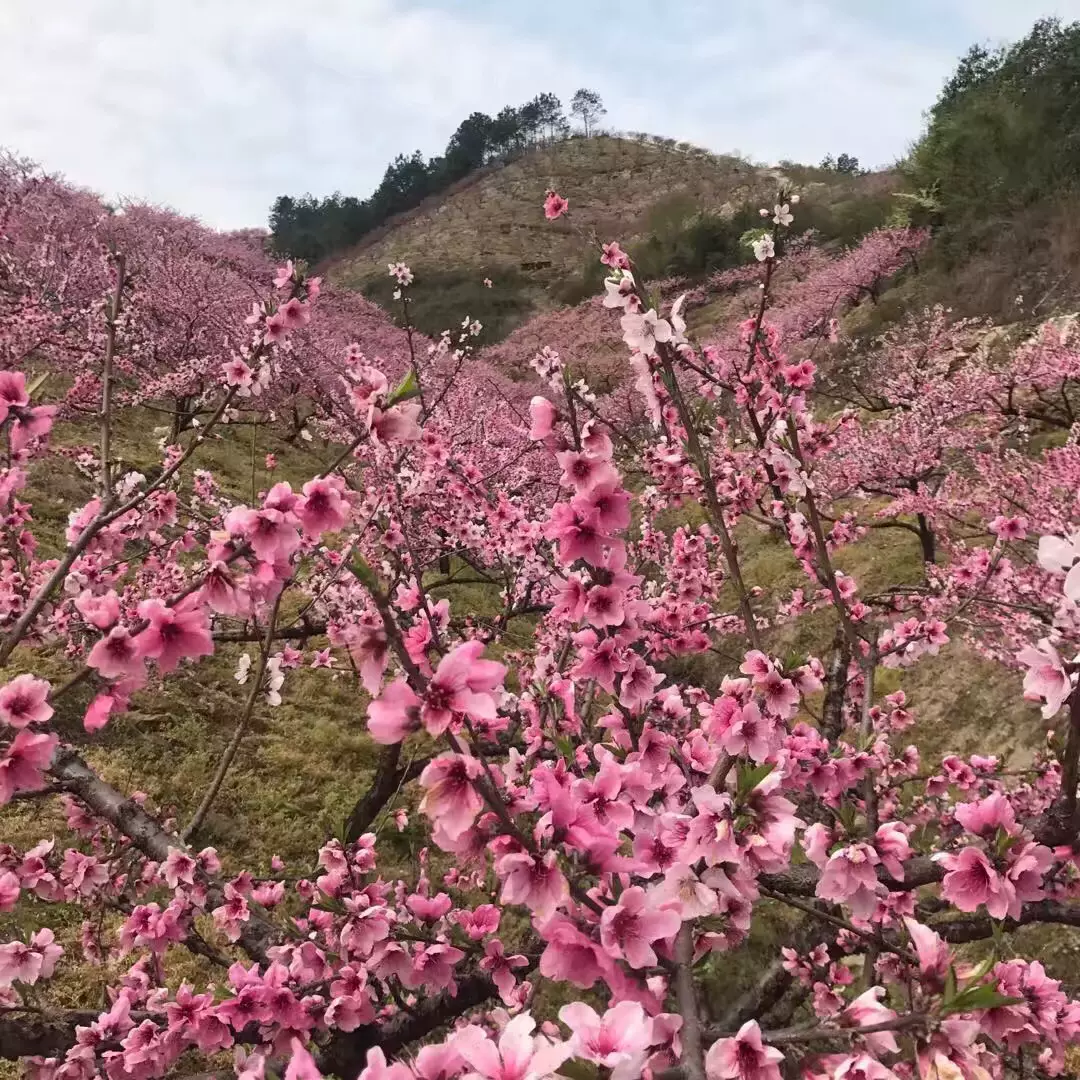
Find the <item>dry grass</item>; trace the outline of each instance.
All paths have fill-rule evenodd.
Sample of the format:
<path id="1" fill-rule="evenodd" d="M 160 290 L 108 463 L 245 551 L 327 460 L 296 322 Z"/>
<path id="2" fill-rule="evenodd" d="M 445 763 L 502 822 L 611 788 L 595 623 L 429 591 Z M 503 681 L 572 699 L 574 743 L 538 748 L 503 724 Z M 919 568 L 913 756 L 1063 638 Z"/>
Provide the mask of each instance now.
<path id="1" fill-rule="evenodd" d="M 537 149 L 506 165 L 482 169 L 395 219 L 318 268 L 335 282 L 392 307 L 386 264 L 403 258 L 418 275 L 411 317 L 423 331 L 434 336 L 469 315 L 485 324 L 484 343 L 498 342 L 533 313 L 569 304 L 599 291 L 596 243 L 616 239 L 641 257 L 643 242 L 659 243 L 663 253 L 699 215 L 730 216 L 749 207 L 771 205 L 778 186 L 795 183 L 805 194 L 801 212 L 804 224 L 846 244 L 880 222 L 881 208 L 889 203 L 898 180 L 893 172 L 854 177 L 785 163 L 781 169 L 760 168 L 737 157 L 602 134 L 591 139 L 577 138 Z M 570 214 L 550 222 L 541 213 L 545 192 L 552 187 L 569 199 Z M 495 281 L 494 291 L 483 286 L 485 277 Z M 668 269 L 652 271 L 666 277 Z"/>
<path id="2" fill-rule="evenodd" d="M 417 265 L 465 267 L 511 266 L 535 273 L 578 267 L 584 252 L 584 238 L 594 230 L 602 239 L 634 237 L 645 225 L 648 212 L 661 194 L 685 193 L 699 209 L 720 210 L 776 183 L 768 175 L 735 157 L 707 156 L 603 135 L 589 140 L 574 139 L 535 151 L 499 169 L 481 174 L 478 179 L 406 216 L 396 225 L 331 263 L 331 278 L 347 286 L 384 269 L 387 262 L 400 258 Z M 541 209 L 546 189 L 554 187 L 570 201 L 571 217 L 552 223 L 544 220 Z"/>

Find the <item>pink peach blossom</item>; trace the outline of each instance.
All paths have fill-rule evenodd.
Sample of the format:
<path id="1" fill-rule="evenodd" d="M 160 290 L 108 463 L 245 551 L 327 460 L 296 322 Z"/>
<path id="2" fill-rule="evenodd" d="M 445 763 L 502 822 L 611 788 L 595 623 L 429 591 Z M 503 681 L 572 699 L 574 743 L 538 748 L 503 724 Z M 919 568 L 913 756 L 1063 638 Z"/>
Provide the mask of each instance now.
<path id="1" fill-rule="evenodd" d="M 54 711 L 47 701 L 51 686 L 49 682 L 24 673 L 0 688 L 0 721 L 16 728 L 23 728 L 31 724 L 45 723 L 53 715 Z"/>
<path id="2" fill-rule="evenodd" d="M 139 607 L 139 616 L 150 624 L 135 637 L 135 646 L 139 655 L 156 660 L 159 668 L 164 674 L 175 670 L 181 659 L 213 655 L 214 647 L 209 631 L 209 622 L 205 612 L 192 597 L 172 607 L 168 607 L 159 600 L 145 600 Z M 129 665 L 121 669 L 126 673 L 131 673 Z M 115 641 L 109 653 L 115 656 Z"/>
<path id="3" fill-rule="evenodd" d="M 438 820 L 440 827 L 451 840 L 457 839 L 472 826 L 484 803 L 474 783 L 482 774 L 483 768 L 474 757 L 453 753 L 446 753 L 437 757 L 426 766 L 420 776 L 420 783 L 425 792 L 419 809 L 433 820 Z"/>
<path id="4" fill-rule="evenodd" d="M 344 481 L 339 475 L 309 480 L 302 488 L 303 497 L 296 504 L 295 511 L 307 536 L 315 536 L 340 530 L 348 519 L 350 508 Z"/>
<path id="5" fill-rule="evenodd" d="M 999 919 L 1004 918 L 1009 908 L 1014 892 L 1011 882 L 1001 876 L 981 849 L 970 846 L 962 849 L 958 854 L 950 853 L 942 855 L 939 861 L 946 870 L 941 889 L 943 897 L 962 912 L 974 912 L 981 905 L 985 905 L 991 917 Z"/>
<path id="6" fill-rule="evenodd" d="M 651 967 L 657 963 L 657 956 L 652 947 L 653 942 L 673 938 L 678 931 L 682 921 L 680 915 L 674 909 L 661 907 L 638 885 L 623 890 L 616 904 L 606 907 L 601 917 L 601 941 L 610 955 L 624 957 L 633 968 Z"/>
<path id="7" fill-rule="evenodd" d="M 531 426 L 529 432 L 529 439 L 535 441 L 545 439 L 552 434 L 553 426 L 557 414 L 554 406 L 549 400 L 542 396 L 534 396 L 530 402 L 529 408 L 531 420 Z"/>
<path id="8" fill-rule="evenodd" d="M 0 757 L 0 805 L 9 802 L 13 795 L 23 791 L 36 791 L 45 786 L 44 772 L 48 769 L 54 752 L 59 743 L 58 735 L 48 733 L 39 733 L 21 729 Z"/>
<path id="9" fill-rule="evenodd" d="M 881 860 L 874 848 L 865 843 L 857 843 L 841 849 L 830 856 L 818 883 L 816 893 L 820 898 L 847 904 L 858 918 L 867 919 L 873 912 L 877 903 L 877 894 L 881 888 L 874 869 Z"/>
<path id="10" fill-rule="evenodd" d="M 545 199 L 544 206 L 545 217 L 551 221 L 563 215 L 568 210 L 568 201 L 553 191 L 549 191 Z"/>
<path id="11" fill-rule="evenodd" d="M 458 1030 L 453 1037 L 453 1047 L 473 1071 L 466 1076 L 483 1080 L 544 1080 L 556 1071 L 572 1052 L 569 1044 L 552 1042 L 543 1036 L 532 1036 L 536 1021 L 526 1013 L 516 1016 L 505 1025 L 496 1043 L 479 1026 L 470 1024 Z"/>
<path id="12" fill-rule="evenodd" d="M 763 1044 L 760 1029 L 756 1021 L 750 1020 L 743 1024 L 734 1038 L 723 1038 L 714 1043 L 706 1053 L 705 1067 L 708 1080 L 780 1080 L 781 1075 L 778 1064 L 785 1056 L 774 1047 L 768 1047 Z"/>
<path id="13" fill-rule="evenodd" d="M 650 1045 L 654 1042 L 652 1022 L 638 1002 L 621 1001 L 606 1011 L 601 1018 L 591 1006 L 580 1001 L 563 1006 L 559 1012 L 559 1018 L 572 1032 L 571 1043 L 574 1055 L 611 1071 L 611 1080 L 634 1080 L 639 1076 Z"/>

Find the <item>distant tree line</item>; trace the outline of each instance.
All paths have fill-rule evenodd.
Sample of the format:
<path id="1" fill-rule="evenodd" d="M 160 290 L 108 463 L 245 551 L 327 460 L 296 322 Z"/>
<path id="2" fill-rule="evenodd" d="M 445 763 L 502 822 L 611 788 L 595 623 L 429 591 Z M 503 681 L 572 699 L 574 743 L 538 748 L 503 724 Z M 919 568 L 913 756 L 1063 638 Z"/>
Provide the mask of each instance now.
<path id="1" fill-rule="evenodd" d="M 493 162 L 505 162 L 540 144 L 549 144 L 569 136 L 571 128 L 560 100 L 554 93 L 542 93 L 519 107 L 506 106 L 493 117 L 481 112 L 474 112 L 458 126 L 442 155 L 425 160 L 420 151 L 399 155 L 388 166 L 379 187 L 366 199 L 336 193 L 327 197 L 279 195 L 270 211 L 271 244 L 277 253 L 314 262 L 351 245 L 395 214 L 415 207 L 427 196 L 441 192 L 476 169 Z M 595 132 L 597 121 L 606 111 L 597 92 L 582 88 L 573 95 L 569 113 L 578 118 L 587 137 Z"/>
<path id="2" fill-rule="evenodd" d="M 848 175 L 862 175 L 867 171 L 861 168 L 858 158 L 846 153 L 842 153 L 835 157 L 830 154 L 825 156 L 822 160 L 819 167 L 822 169 Z"/>

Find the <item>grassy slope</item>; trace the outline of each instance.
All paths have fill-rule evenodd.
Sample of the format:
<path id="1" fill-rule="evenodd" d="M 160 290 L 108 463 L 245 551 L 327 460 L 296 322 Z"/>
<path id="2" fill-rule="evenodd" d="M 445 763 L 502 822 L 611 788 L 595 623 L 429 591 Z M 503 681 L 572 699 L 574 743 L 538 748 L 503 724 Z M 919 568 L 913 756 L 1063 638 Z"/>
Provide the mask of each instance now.
<path id="1" fill-rule="evenodd" d="M 324 269 L 335 282 L 362 290 L 384 303 L 390 302 L 386 263 L 403 258 L 439 295 L 418 298 L 418 302 L 434 308 L 428 315 L 430 333 L 455 325 L 467 314 L 480 318 L 488 329 L 484 341 L 498 340 L 535 310 L 551 307 L 569 277 L 580 271 L 586 259 L 588 237 L 628 241 L 655 226 L 651 219 L 658 201 L 678 202 L 681 214 L 696 209 L 719 211 L 768 192 L 775 184 L 768 173 L 734 157 L 686 151 L 622 138 L 603 136 L 589 139 L 577 138 L 533 151 L 506 166 L 479 173 L 474 180 L 462 182 L 443 198 L 429 200 L 416 210 L 402 215 L 394 228 L 380 230 L 349 252 L 329 261 Z M 570 199 L 570 218 L 547 223 L 540 212 L 546 189 L 553 187 Z M 484 277 L 494 280 L 495 290 L 483 289 Z"/>
<path id="2" fill-rule="evenodd" d="M 300 670 L 288 675 L 286 699 L 280 708 L 260 707 L 223 790 L 200 838 L 206 843 L 219 844 L 239 864 L 264 866 L 273 852 L 293 861 L 306 862 L 320 843 L 338 829 L 362 790 L 375 753 L 363 732 L 363 701 L 354 689 L 351 673 Z M 155 805 L 176 810 L 182 820 L 192 813 L 235 724 L 249 690 L 232 680 L 236 662 L 244 646 L 223 646 L 211 660 L 180 671 L 155 692 L 137 695 L 132 711 L 109 725 L 101 735 L 87 741 L 78 728 L 85 695 L 65 708 L 62 718 L 76 743 L 85 742 L 88 755 L 122 790 L 145 790 Z M 335 451 L 321 444 L 285 443 L 268 428 L 225 430 L 198 451 L 189 468 L 210 469 L 227 495 L 250 503 L 253 485 L 262 491 L 272 482 L 261 465 L 266 452 L 275 452 L 279 464 L 272 480 L 289 480 L 295 488 L 323 469 Z M 89 486 L 72 464 L 48 460 L 48 473 L 32 472 L 28 498 L 44 510 L 45 546 L 59 545 L 67 510 L 89 496 Z M 142 409 L 125 416 L 114 438 L 117 453 L 130 468 L 145 468 L 158 460 L 151 433 L 158 418 Z M 59 442 L 81 446 L 94 437 L 85 425 L 61 424 L 56 431 Z M 57 672 L 74 670 L 58 654 L 47 661 Z M 255 455 L 250 440 L 257 429 Z M 259 466 L 252 477 L 253 456 Z"/>
<path id="3" fill-rule="evenodd" d="M 414 264 L 483 268 L 546 261 L 564 269 L 578 266 L 581 248 L 574 227 L 628 237 L 636 233 L 646 213 L 660 195 L 683 191 L 703 208 L 718 209 L 724 203 L 742 198 L 761 184 L 757 170 L 736 158 L 687 153 L 626 139 L 605 136 L 592 139 L 573 139 L 532 152 L 412 214 L 397 227 L 334 261 L 330 276 L 345 283 L 385 270 L 385 263 L 400 258 Z M 547 188 L 555 187 L 570 200 L 572 222 L 546 223 L 539 213 Z"/>
<path id="4" fill-rule="evenodd" d="M 780 169 L 761 168 L 735 157 L 604 135 L 589 139 L 575 138 L 531 152 L 508 165 L 483 170 L 376 231 L 350 251 L 327 261 L 319 270 L 341 285 L 357 289 L 394 312 L 397 308 L 386 264 L 403 258 L 417 274 L 411 318 L 426 333 L 435 336 L 469 316 L 484 323 L 483 344 L 498 342 L 535 312 L 565 305 L 594 294 L 600 288 L 595 243 L 617 238 L 640 258 L 650 244 L 668 252 L 698 214 L 726 216 L 771 202 L 780 178 L 794 180 L 805 194 L 799 217 L 806 226 L 845 244 L 884 221 L 899 179 L 892 171 L 855 177 L 785 162 Z M 548 223 L 540 213 L 545 191 L 553 187 L 569 198 L 569 217 Z"/>

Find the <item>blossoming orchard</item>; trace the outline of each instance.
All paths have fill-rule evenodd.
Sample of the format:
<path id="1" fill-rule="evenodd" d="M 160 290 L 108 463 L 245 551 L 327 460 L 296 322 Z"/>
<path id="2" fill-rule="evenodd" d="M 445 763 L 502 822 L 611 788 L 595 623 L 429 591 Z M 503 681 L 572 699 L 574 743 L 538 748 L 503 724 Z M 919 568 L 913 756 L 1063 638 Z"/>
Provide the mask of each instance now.
<path id="1" fill-rule="evenodd" d="M 748 313 L 704 343 L 691 339 L 686 320 L 704 297 L 648 284 L 614 238 L 595 248 L 609 274 L 602 299 L 547 317 L 487 352 L 472 318 L 433 342 L 291 264 L 270 265 L 253 236 L 222 236 L 142 206 L 110 214 L 94 199 L 9 161 L 0 174 L 0 412 L 3 434 L 0 600 L 0 802 L 51 822 L 30 845 L 0 844 L 0 1053 L 40 1080 L 143 1080 L 166 1076 L 530 1080 L 552 1076 L 710 1080 L 958 1078 L 1059 1075 L 1080 1032 L 1080 1004 L 1022 945 L 1031 923 L 1080 925 L 1080 691 L 1080 447 L 1075 426 L 1080 347 L 1062 323 L 1015 343 L 931 310 L 855 354 L 843 342 L 843 316 L 916 259 L 925 237 L 915 230 L 879 230 L 847 253 L 824 252 L 798 231 L 798 191 L 782 190 L 749 241 L 756 259 L 708 286 L 740 300 Z M 378 745 L 376 770 L 360 778 L 346 827 L 300 864 L 249 865 L 205 842 L 206 824 L 252 723 L 287 699 L 299 666 L 348 681 L 358 729 Z M 243 697 L 228 746 L 199 803 L 173 815 L 87 759 L 122 714 L 224 656 Z M 1021 673 L 1039 750 L 1023 769 L 988 754 L 927 760 L 904 734 L 917 719 L 903 691 L 883 691 L 883 671 L 908 669 L 953 640 Z M 839 565 L 883 531 L 911 546 L 920 573 L 868 588 Z M 256 425 L 274 449 L 252 455 L 248 496 L 232 495 L 203 459 L 215 442 Z M 107 970 L 105 1000 L 73 1004 L 53 983 L 81 965 Z M 276 466 L 299 444 L 324 448 L 324 466 L 299 485 L 275 479 Z M 386 847 L 411 818 L 427 839 L 407 873 L 386 871 Z M 751 542 L 787 553 L 794 575 L 762 585 L 745 556 Z M 133 468 L 118 447 L 159 424 L 154 467 Z M 590 341 L 618 343 L 600 388 L 583 358 Z M 404 319 L 423 274 L 390 266 Z M 573 228 L 573 206 L 552 190 L 542 211 Z M 793 654 L 791 629 L 810 625 L 817 655 Z M 76 477 L 60 510 L 50 479 L 63 467 Z M 495 601 L 478 611 L 475 586 Z"/>

